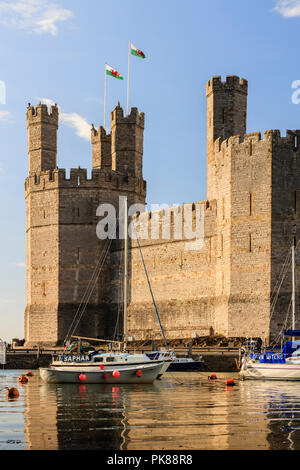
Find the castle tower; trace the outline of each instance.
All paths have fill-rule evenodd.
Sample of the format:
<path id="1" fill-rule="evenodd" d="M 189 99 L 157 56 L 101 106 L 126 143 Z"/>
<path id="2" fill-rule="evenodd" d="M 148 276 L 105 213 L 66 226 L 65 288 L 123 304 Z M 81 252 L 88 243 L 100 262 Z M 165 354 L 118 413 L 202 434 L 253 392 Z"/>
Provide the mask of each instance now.
<path id="1" fill-rule="evenodd" d="M 129 205 L 135 203 L 145 204 L 146 184 L 142 176 L 142 167 L 143 115 L 133 109 L 130 115 L 119 122 L 116 113 L 123 117 L 123 111 L 119 105 L 113 113 L 111 134 L 107 134 L 103 128 L 92 128 L 93 169 L 91 178 L 87 178 L 87 169 L 71 169 L 69 178 L 66 177 L 66 170 L 56 168 L 56 159 L 58 116 L 58 107 L 52 107 L 49 114 L 46 105 L 39 105 L 35 108 L 30 106 L 27 113 L 28 133 L 29 174 L 25 184 L 25 191 L 27 210 L 27 303 L 25 315 L 25 336 L 27 345 L 46 344 L 53 345 L 62 343 L 77 311 L 95 270 L 105 242 L 97 237 L 96 228 L 99 221 L 96 215 L 98 205 L 110 203 L 118 210 L 119 204 L 119 196 L 127 196 Z M 76 334 L 92 337 L 112 337 L 116 322 L 115 311 L 111 305 L 111 283 L 110 254 L 108 254 L 99 278 L 92 292 L 85 312 Z"/>
<path id="2" fill-rule="evenodd" d="M 144 113 L 139 114 L 137 108 L 132 108 L 130 114 L 125 117 L 122 109 L 119 104 L 111 114 L 111 140 L 112 166 L 112 170 L 138 178 L 140 181 L 142 178 L 142 166 L 143 144 L 144 120 Z"/>
<path id="3" fill-rule="evenodd" d="M 58 118 L 58 110 L 57 106 L 51 106 L 50 113 L 48 113 L 47 105 L 43 104 L 39 104 L 36 109 L 30 105 L 28 106 L 27 115 L 28 144 L 29 166 L 29 175 L 37 174 L 43 171 L 50 170 L 56 168 L 57 142 Z"/>
<path id="4" fill-rule="evenodd" d="M 214 142 L 219 138 L 223 141 L 233 136 L 246 134 L 248 81 L 235 76 L 227 76 L 225 82 L 222 82 L 221 77 L 214 77 L 208 81 L 206 86 L 207 108 L 207 198 L 212 200 L 215 196 L 216 185 L 214 167 Z"/>
<path id="5" fill-rule="evenodd" d="M 97 130 L 92 126 L 91 134 L 92 152 L 92 159 L 93 159 L 92 163 L 93 169 L 105 169 L 109 171 L 112 169 L 111 148 L 111 136 L 109 133 L 107 136 L 105 129 L 101 126 Z"/>
<path id="6" fill-rule="evenodd" d="M 275 338 L 283 327 L 289 307 L 291 295 L 291 276 L 287 274 L 275 304 L 274 297 L 279 277 L 292 243 L 298 243 L 300 230 L 298 201 L 300 182 L 300 169 L 297 163 L 299 152 L 299 131 L 287 131 L 286 137 L 281 137 L 278 130 L 265 131 L 263 138 L 260 133 L 246 134 L 247 96 L 247 81 L 236 77 L 227 77 L 225 83 L 218 77 L 214 77 L 207 83 L 208 135 L 208 153 L 207 157 L 208 173 L 208 199 L 216 201 L 216 239 L 217 243 L 216 262 L 215 330 L 228 336 L 256 336 L 268 341 Z"/>

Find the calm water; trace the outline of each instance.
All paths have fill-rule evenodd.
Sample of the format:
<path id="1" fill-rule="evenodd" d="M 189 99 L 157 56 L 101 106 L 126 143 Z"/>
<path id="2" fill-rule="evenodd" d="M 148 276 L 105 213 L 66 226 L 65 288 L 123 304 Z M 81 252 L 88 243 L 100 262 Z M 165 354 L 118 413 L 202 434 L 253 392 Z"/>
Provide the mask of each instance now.
<path id="1" fill-rule="evenodd" d="M 42 383 L 36 370 L 28 385 L 21 386 L 16 383 L 21 371 L 0 371 L 0 389 L 6 386 L 17 386 L 20 391 L 20 398 L 14 401 L 8 401 L 4 390 L 0 390 L 0 449 L 69 449 L 144 450 L 237 449 L 300 449 L 300 383 L 244 382 L 238 382 L 235 388 L 225 388 L 225 379 L 233 376 L 228 374 L 218 374 L 219 379 L 213 383 L 207 380 L 208 373 L 166 373 L 164 379 L 152 385 L 135 386 L 67 385 L 50 385 Z"/>

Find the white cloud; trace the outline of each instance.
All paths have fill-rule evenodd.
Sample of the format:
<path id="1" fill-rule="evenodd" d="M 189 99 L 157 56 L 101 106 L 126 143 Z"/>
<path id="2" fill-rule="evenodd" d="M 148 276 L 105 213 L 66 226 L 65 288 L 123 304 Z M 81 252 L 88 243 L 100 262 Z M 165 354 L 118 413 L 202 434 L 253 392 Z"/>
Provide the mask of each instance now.
<path id="1" fill-rule="evenodd" d="M 11 115 L 9 111 L 0 111 L 0 121 L 3 122 L 8 122 L 10 119 Z"/>
<path id="2" fill-rule="evenodd" d="M 284 17 L 286 18 L 299 17 L 300 17 L 300 0 L 278 0 L 276 5 L 274 9 L 276 11 Z"/>
<path id="3" fill-rule="evenodd" d="M 91 125 L 81 116 L 76 113 L 61 113 L 60 116 L 63 123 L 72 127 L 76 130 L 76 134 L 80 137 L 84 139 L 89 141 L 91 137 Z"/>
<path id="4" fill-rule="evenodd" d="M 75 129 L 77 135 L 85 140 L 89 141 L 91 137 L 91 126 L 85 118 L 74 112 L 70 113 L 66 113 L 61 109 L 59 108 L 61 122 L 66 125 Z M 48 98 L 38 98 L 41 102 L 49 107 L 55 104 L 54 101 Z"/>
<path id="5" fill-rule="evenodd" d="M 17 0 L 13 1 L 0 1 L 0 23 L 19 29 L 28 30 L 38 33 L 49 33 L 52 35 L 56 35 L 58 30 L 57 23 L 65 21 L 73 16 L 72 11 L 61 7 L 55 3 L 51 3 L 47 0 Z"/>

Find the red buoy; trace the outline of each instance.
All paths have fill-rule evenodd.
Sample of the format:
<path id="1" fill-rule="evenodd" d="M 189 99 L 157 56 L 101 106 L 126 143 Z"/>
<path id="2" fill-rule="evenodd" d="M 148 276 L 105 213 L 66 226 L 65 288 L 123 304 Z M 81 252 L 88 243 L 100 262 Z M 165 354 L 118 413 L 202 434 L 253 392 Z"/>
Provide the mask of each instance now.
<path id="1" fill-rule="evenodd" d="M 86 380 L 86 375 L 84 374 L 80 374 L 78 378 L 79 378 L 80 382 L 81 380 L 82 382 Z"/>
<path id="2" fill-rule="evenodd" d="M 217 378 L 216 374 L 212 374 L 207 378 L 210 380 L 216 380 Z"/>
<path id="3" fill-rule="evenodd" d="M 116 370 L 117 371 L 113 371 L 112 375 L 115 379 L 116 378 L 120 377 L 120 372 Z"/>
<path id="4" fill-rule="evenodd" d="M 19 375 L 18 382 L 22 384 L 26 384 L 28 381 L 27 377 L 26 377 L 22 375 L 20 377 Z"/>
<path id="5" fill-rule="evenodd" d="M 100 366 L 100 370 L 103 370 L 104 369 L 104 365 L 102 363 Z"/>
<path id="6" fill-rule="evenodd" d="M 6 392 L 7 398 L 11 399 L 15 398 L 19 398 L 19 393 L 18 389 L 11 387 L 13 388 L 8 388 Z"/>
<path id="7" fill-rule="evenodd" d="M 234 379 L 227 379 L 226 382 L 226 386 L 235 386 L 235 384 Z"/>
<path id="8" fill-rule="evenodd" d="M 143 373 L 142 374 L 142 370 L 138 369 L 140 370 L 137 370 L 136 375 L 138 377 L 142 377 Z"/>

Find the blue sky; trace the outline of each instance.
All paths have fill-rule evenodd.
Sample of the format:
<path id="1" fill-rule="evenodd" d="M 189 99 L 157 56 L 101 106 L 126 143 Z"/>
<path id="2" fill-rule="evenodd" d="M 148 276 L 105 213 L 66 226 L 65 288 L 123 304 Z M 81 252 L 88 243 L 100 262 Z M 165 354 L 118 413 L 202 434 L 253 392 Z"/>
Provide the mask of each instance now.
<path id="1" fill-rule="evenodd" d="M 12 0 L 0 2 L 0 79 L 6 83 L 6 104 L 0 104 L 0 197 L 1 219 L 0 244 L 0 337 L 9 340 L 13 337 L 23 337 L 23 317 L 25 305 L 25 218 L 24 183 L 27 173 L 26 109 L 28 102 L 36 104 L 42 99 L 57 102 L 63 114 L 59 132 L 58 166 L 64 168 L 83 166 L 91 170 L 91 148 L 88 138 L 90 124 L 103 125 L 104 65 L 105 61 L 126 77 L 128 40 L 147 54 L 147 60 L 132 58 L 131 81 L 131 105 L 146 113 L 146 123 L 144 149 L 144 176 L 148 183 L 148 202 L 170 204 L 196 201 L 206 199 L 206 113 L 205 84 L 211 76 L 236 74 L 249 80 L 248 132 L 261 131 L 274 128 L 280 130 L 300 128 L 300 106 L 292 103 L 292 83 L 300 78 L 299 62 L 300 0 L 213 0 L 150 0 Z M 126 108 L 126 82 L 108 78 L 107 116 L 119 100 Z"/>

